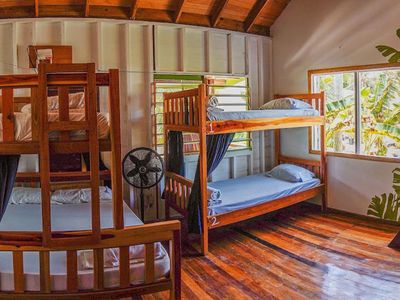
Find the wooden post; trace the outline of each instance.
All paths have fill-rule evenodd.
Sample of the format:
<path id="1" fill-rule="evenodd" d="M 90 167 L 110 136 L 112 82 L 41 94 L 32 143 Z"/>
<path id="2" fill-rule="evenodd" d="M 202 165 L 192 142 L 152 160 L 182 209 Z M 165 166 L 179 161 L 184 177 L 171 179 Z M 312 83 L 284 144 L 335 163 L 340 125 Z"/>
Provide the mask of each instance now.
<path id="1" fill-rule="evenodd" d="M 121 140 L 120 117 L 120 105 L 119 82 L 119 71 L 115 69 L 109 70 L 109 105 L 108 105 L 110 112 L 110 133 L 112 156 L 112 168 L 111 172 L 113 192 L 113 211 L 114 229 L 120 229 L 124 228 L 123 209 L 123 203 L 122 180 L 121 173 L 122 175 Z"/>
<path id="2" fill-rule="evenodd" d="M 170 299 L 174 299 L 178 300 L 181 299 L 181 230 L 173 230 L 173 238 L 170 242 L 170 248 L 171 266 L 171 270 L 172 288 L 170 292 Z"/>
<path id="3" fill-rule="evenodd" d="M 199 111 L 199 123 L 200 153 L 199 159 L 200 173 L 200 185 L 201 203 L 202 223 L 201 246 L 201 251 L 203 255 L 207 255 L 208 251 L 208 213 L 207 180 L 208 176 L 207 169 L 207 156 L 206 133 L 206 85 L 202 83 L 199 87 L 198 97 L 199 105 L 198 103 Z"/>
<path id="4" fill-rule="evenodd" d="M 164 134 L 164 158 L 165 170 L 169 171 L 168 170 L 168 138 L 169 130 L 165 127 L 168 123 L 168 115 L 169 113 L 168 108 L 169 108 L 167 100 L 164 97 L 163 108 L 163 114 Z M 164 198 L 165 196 L 164 202 L 165 200 L 165 218 L 168 220 L 170 218 L 170 214 L 168 201 L 169 201 L 167 193 L 165 193 Z M 167 181 L 165 181 L 166 183 L 167 185 Z"/>
<path id="5" fill-rule="evenodd" d="M 39 84 L 38 91 L 39 101 L 38 101 L 40 113 L 40 126 L 39 130 L 40 150 L 39 154 L 40 168 L 40 179 L 42 206 L 42 221 L 43 243 L 44 246 L 49 245 L 51 238 L 51 217 L 50 194 L 50 158 L 49 151 L 48 122 L 47 90 L 47 83 L 46 64 L 39 64 Z"/>
<path id="6" fill-rule="evenodd" d="M 274 146 L 275 150 L 274 153 L 275 157 L 274 158 L 275 162 L 275 166 L 279 165 L 280 163 L 279 156 L 280 158 L 281 152 L 280 135 L 280 129 L 275 129 L 274 132 Z"/>

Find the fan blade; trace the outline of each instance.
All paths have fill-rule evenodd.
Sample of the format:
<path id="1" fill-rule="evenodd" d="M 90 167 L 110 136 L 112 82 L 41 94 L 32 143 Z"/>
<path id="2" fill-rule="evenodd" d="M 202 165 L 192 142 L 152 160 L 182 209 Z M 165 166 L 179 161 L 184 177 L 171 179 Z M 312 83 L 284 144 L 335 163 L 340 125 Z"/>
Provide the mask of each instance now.
<path id="1" fill-rule="evenodd" d="M 142 174 L 140 174 L 140 177 L 143 185 L 146 186 L 149 184 L 149 180 L 147 176 L 148 175 Z"/>
<path id="2" fill-rule="evenodd" d="M 136 176 L 139 172 L 139 169 L 137 168 L 130 170 L 127 174 L 126 176 L 128 177 L 132 177 Z"/>
<path id="3" fill-rule="evenodd" d="M 146 155 L 143 161 L 143 165 L 145 166 L 151 161 L 152 157 L 152 155 L 153 153 L 149 151 Z"/>
<path id="4" fill-rule="evenodd" d="M 133 163 L 137 166 L 141 165 L 141 163 L 140 159 L 139 159 L 135 156 L 132 154 L 130 154 L 129 157 L 132 163 Z"/>
<path id="5" fill-rule="evenodd" d="M 161 172 L 161 169 L 158 167 L 149 167 L 147 168 L 148 172 L 153 172 L 154 173 Z"/>

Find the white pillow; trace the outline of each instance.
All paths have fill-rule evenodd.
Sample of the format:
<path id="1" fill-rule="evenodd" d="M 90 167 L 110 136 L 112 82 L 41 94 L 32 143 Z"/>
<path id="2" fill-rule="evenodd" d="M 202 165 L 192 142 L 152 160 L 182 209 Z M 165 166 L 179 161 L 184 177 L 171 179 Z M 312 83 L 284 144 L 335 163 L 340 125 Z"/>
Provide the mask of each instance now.
<path id="1" fill-rule="evenodd" d="M 104 250 L 104 267 L 108 268 L 119 267 L 119 248 L 108 248 Z M 78 258 L 78 263 L 81 270 L 89 269 L 93 269 L 93 250 L 83 250 L 79 251 Z M 136 263 L 143 262 L 145 255 L 145 249 L 144 245 L 129 246 L 129 258 L 131 264 Z M 165 252 L 163 251 L 160 243 L 155 243 L 154 251 L 155 259 L 160 259 L 165 256 Z"/>
<path id="2" fill-rule="evenodd" d="M 83 109 L 85 106 L 85 99 L 83 91 L 78 93 L 75 93 L 69 94 L 69 108 L 72 109 Z M 47 98 L 48 104 L 48 110 L 50 111 L 59 109 L 59 96 L 52 96 Z M 30 113 L 31 111 L 31 104 L 26 104 L 21 108 L 21 112 L 26 113 Z"/>
<path id="3" fill-rule="evenodd" d="M 52 203 L 63 204 L 76 204 L 81 203 L 80 194 L 80 190 L 78 189 L 66 189 L 62 190 L 57 190 L 52 193 L 51 197 L 51 201 Z"/>
<path id="4" fill-rule="evenodd" d="M 99 189 L 99 195 L 100 201 L 111 201 L 112 199 L 112 192 L 110 188 L 104 186 L 100 186 Z M 85 189 L 81 189 L 80 192 L 80 198 L 81 202 L 86 203 L 90 201 L 91 199 L 91 189 L 89 188 Z"/>
<path id="5" fill-rule="evenodd" d="M 280 164 L 274 168 L 266 174 L 268 177 L 272 177 L 286 181 L 293 182 L 305 182 L 311 180 L 316 177 L 314 173 L 302 167 L 296 165 L 290 164 Z"/>
<path id="6" fill-rule="evenodd" d="M 11 195 L 10 202 L 12 204 L 40 204 L 41 202 L 41 190 L 42 189 L 38 188 L 37 188 L 15 187 Z"/>
<path id="7" fill-rule="evenodd" d="M 279 98 L 270 101 L 266 103 L 259 108 L 260 110 L 275 109 L 312 109 L 313 107 L 309 104 L 301 100 L 292 98 Z"/>

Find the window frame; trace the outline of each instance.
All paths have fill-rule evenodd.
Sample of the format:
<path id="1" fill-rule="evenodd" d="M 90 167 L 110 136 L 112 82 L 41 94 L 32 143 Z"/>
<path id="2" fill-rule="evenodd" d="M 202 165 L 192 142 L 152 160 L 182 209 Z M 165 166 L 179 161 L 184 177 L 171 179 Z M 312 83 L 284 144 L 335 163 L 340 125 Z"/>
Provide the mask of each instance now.
<path id="1" fill-rule="evenodd" d="M 394 69 L 400 69 L 400 63 L 383 63 L 379 64 L 374 64 L 351 66 L 340 67 L 321 69 L 308 70 L 308 90 L 311 94 L 313 90 L 313 75 L 319 75 L 337 73 L 354 73 L 355 77 L 355 90 L 356 96 L 355 100 L 356 122 L 357 123 L 359 122 L 360 116 L 359 112 L 361 103 L 360 102 L 359 96 L 357 96 L 359 88 L 359 78 L 358 73 L 364 71 L 378 71 Z M 359 149 L 357 149 L 357 142 L 355 148 L 356 153 L 344 153 L 327 151 L 328 156 L 365 160 L 385 162 L 400 163 L 400 158 L 388 157 L 369 155 L 358 153 Z M 313 149 L 313 128 L 309 126 L 308 133 L 308 148 L 310 154 L 316 154 L 320 155 L 321 151 Z M 360 124 L 355 124 L 356 127 L 356 132 L 360 130 L 360 129 L 357 130 Z M 360 147 L 360 143 L 358 143 L 358 147 Z"/>
<path id="2" fill-rule="evenodd" d="M 240 88 L 246 89 L 246 103 L 238 105 L 241 106 L 246 107 L 247 110 L 251 109 L 250 84 L 249 79 L 247 75 L 236 75 L 232 74 L 228 75 L 224 74 L 175 74 L 155 73 L 151 85 L 151 114 L 152 148 L 157 149 L 163 144 L 157 144 L 157 138 L 160 134 L 157 133 L 157 129 L 159 125 L 164 125 L 157 122 L 157 113 L 155 113 L 156 106 L 160 102 L 157 102 L 157 83 L 174 83 L 171 81 L 177 81 L 176 84 L 182 84 L 184 80 L 189 84 L 203 83 L 207 85 L 207 95 L 209 92 L 209 87 L 214 85 L 209 85 L 207 81 L 212 77 L 221 78 L 244 78 L 247 85 L 238 87 Z M 237 142 L 246 142 L 247 146 L 236 148 L 229 148 L 227 152 L 234 153 L 241 153 L 250 151 L 251 152 L 253 148 L 253 142 L 252 144 L 253 136 L 249 133 L 247 138 L 233 140 Z M 185 156 L 198 155 L 198 151 L 185 152 Z M 197 143 L 199 142 L 185 142 L 185 144 Z M 226 95 L 230 97 L 233 95 Z M 226 105 L 232 105 L 231 103 Z"/>

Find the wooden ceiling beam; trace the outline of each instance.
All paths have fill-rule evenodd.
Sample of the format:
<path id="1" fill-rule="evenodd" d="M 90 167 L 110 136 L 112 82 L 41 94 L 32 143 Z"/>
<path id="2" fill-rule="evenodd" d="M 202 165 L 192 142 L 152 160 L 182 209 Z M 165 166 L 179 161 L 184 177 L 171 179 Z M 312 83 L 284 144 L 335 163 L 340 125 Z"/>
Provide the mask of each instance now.
<path id="1" fill-rule="evenodd" d="M 175 11 L 174 20 L 175 23 L 178 23 L 181 17 L 184 5 L 186 1 L 187 0 L 178 0 L 177 10 Z"/>
<path id="2" fill-rule="evenodd" d="M 84 15 L 85 17 L 89 17 L 90 13 L 90 0 L 86 0 L 85 3 L 85 10 Z"/>
<path id="3" fill-rule="evenodd" d="M 259 16 L 263 10 L 270 0 L 258 0 L 254 5 L 250 12 L 245 21 L 245 32 L 249 32 L 252 27 Z"/>
<path id="4" fill-rule="evenodd" d="M 39 17 L 39 0 L 35 0 L 34 4 L 35 8 L 34 10 L 35 12 L 35 17 Z"/>
<path id="5" fill-rule="evenodd" d="M 210 18 L 211 27 L 216 27 L 221 18 L 222 13 L 227 4 L 229 0 L 221 0 L 217 1 L 215 6 L 214 7 L 212 12 Z"/>
<path id="6" fill-rule="evenodd" d="M 131 20 L 135 20 L 136 18 L 137 11 L 138 7 L 139 0 L 133 0 L 131 6 L 129 17 Z"/>

